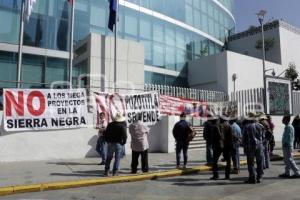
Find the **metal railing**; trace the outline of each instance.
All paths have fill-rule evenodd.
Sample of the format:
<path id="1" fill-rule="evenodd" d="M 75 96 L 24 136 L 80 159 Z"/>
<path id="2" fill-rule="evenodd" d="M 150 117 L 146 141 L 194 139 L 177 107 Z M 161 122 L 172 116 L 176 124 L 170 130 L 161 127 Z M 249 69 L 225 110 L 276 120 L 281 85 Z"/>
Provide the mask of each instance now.
<path id="1" fill-rule="evenodd" d="M 202 90 L 194 89 L 190 88 L 176 87 L 164 85 L 146 84 L 145 83 L 144 90 L 147 91 L 157 91 L 161 94 L 163 95 L 167 95 L 180 98 L 190 99 L 198 101 L 217 102 L 229 101 L 228 100 L 228 96 L 226 93 L 218 91 Z"/>
<path id="2" fill-rule="evenodd" d="M 293 112 L 294 115 L 300 114 L 300 91 L 293 91 L 292 94 Z"/>
<path id="3" fill-rule="evenodd" d="M 230 99 L 231 101 L 235 101 L 237 102 L 238 110 L 238 116 L 245 116 L 250 112 L 263 112 L 264 110 L 264 101 L 263 94 L 264 96 L 263 88 L 256 88 L 254 89 L 244 90 L 233 92 L 231 94 Z"/>

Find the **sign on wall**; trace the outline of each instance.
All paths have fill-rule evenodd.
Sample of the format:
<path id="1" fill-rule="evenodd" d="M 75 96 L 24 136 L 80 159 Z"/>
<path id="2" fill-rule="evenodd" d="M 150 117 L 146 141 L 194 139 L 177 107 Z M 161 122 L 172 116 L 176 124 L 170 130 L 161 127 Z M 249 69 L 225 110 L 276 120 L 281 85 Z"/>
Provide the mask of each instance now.
<path id="1" fill-rule="evenodd" d="M 87 100 L 86 91 L 83 89 L 65 89 L 61 90 L 53 89 L 4 89 L 4 129 L 7 131 L 41 130 L 54 129 L 61 129 L 85 127 L 87 126 Z"/>
<path id="2" fill-rule="evenodd" d="M 97 109 L 98 113 L 103 112 L 106 114 L 106 120 L 112 121 L 117 112 L 121 112 L 126 118 L 127 124 L 131 124 L 134 121 L 138 114 L 142 114 L 142 122 L 147 125 L 151 125 L 157 122 L 160 115 L 159 98 L 159 94 L 156 92 L 144 92 L 146 93 L 133 94 L 129 94 L 107 93 L 96 93 L 96 99 Z"/>
<path id="3" fill-rule="evenodd" d="M 291 89 L 291 84 L 290 80 L 284 79 L 272 78 L 268 78 L 267 81 L 267 106 L 268 110 L 271 115 L 277 115 L 292 114 Z"/>

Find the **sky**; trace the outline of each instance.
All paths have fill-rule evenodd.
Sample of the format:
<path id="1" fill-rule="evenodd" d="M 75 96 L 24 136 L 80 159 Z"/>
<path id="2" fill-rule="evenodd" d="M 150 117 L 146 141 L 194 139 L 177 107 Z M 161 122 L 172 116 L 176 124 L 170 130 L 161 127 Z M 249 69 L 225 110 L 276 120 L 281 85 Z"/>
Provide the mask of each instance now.
<path id="1" fill-rule="evenodd" d="M 287 22 L 295 26 L 300 28 L 300 0 L 234 0 L 235 2 L 234 14 L 236 21 L 236 32 L 240 32 L 248 29 L 250 25 L 258 26 L 259 24 L 257 17 L 255 13 L 262 9 L 267 11 L 265 19 L 266 22 L 271 21 L 274 19 L 282 19 Z"/>

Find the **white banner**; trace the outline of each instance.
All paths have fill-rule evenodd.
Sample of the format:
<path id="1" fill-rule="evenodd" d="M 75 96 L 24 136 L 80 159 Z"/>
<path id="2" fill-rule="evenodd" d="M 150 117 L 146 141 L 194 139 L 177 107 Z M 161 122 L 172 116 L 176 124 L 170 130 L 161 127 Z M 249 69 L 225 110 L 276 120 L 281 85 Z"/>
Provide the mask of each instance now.
<path id="1" fill-rule="evenodd" d="M 61 129 L 85 127 L 87 126 L 87 98 L 85 89 L 4 89 L 4 93 L 3 97 L 4 101 L 4 127 L 6 131 L 42 130 L 53 129 Z"/>
<path id="2" fill-rule="evenodd" d="M 106 93 L 98 93 L 96 96 L 97 109 L 98 113 L 103 112 L 106 114 L 106 120 L 112 121 L 117 112 L 121 112 L 126 119 L 128 125 L 132 123 L 138 114 L 142 114 L 142 122 L 147 125 L 151 125 L 157 122 L 160 115 L 159 98 L 159 94 L 156 92 L 145 92 L 147 93 L 131 94 L 120 94 L 116 93 L 112 94 Z"/>

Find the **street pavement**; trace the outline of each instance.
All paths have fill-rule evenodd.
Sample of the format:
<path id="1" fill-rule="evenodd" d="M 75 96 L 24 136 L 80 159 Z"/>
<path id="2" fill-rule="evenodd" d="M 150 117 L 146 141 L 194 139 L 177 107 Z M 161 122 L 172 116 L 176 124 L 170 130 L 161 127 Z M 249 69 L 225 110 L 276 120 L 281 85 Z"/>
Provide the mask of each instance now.
<path id="1" fill-rule="evenodd" d="M 44 161 L 30 161 L 22 162 L 0 163 L 0 187 L 15 185 L 20 185 L 55 182 L 62 181 L 73 181 L 87 179 L 99 178 L 103 177 L 104 167 L 103 165 L 96 165 L 100 162 L 100 158 L 85 158 L 81 159 L 58 160 Z M 149 163 L 150 171 L 162 171 L 172 169 L 174 169 L 176 165 L 175 158 L 175 153 L 149 153 Z M 205 150 L 191 150 L 189 153 L 189 161 L 188 166 L 192 167 L 206 164 L 205 163 Z M 131 155 L 126 155 L 124 159 L 121 160 L 120 171 L 120 175 L 126 175 L 130 174 Z M 111 168 L 113 164 L 111 163 Z"/>
<path id="2" fill-rule="evenodd" d="M 191 200 L 195 199 L 200 200 L 204 199 L 215 200 L 244 200 L 248 199 L 255 200 L 283 200 L 281 199 L 294 200 L 300 200 L 300 192 L 299 187 L 300 183 L 300 179 L 284 179 L 278 178 L 278 174 L 282 173 L 284 169 L 283 161 L 274 161 L 270 169 L 266 170 L 261 184 L 243 184 L 248 174 L 246 166 L 242 166 L 241 175 L 231 175 L 231 180 L 223 180 L 213 181 L 208 179 L 211 177 L 211 172 L 205 172 L 194 175 L 190 175 L 146 181 L 114 184 L 88 187 L 71 189 L 59 190 L 40 192 L 20 194 L 0 197 L 0 200 L 60 200 L 95 200 L 99 199 L 112 200 L 129 200 L 160 200 L 164 199 L 181 200 Z M 224 177 L 224 173 L 222 173 L 220 178 Z M 300 160 L 296 159 L 299 166 Z"/>

